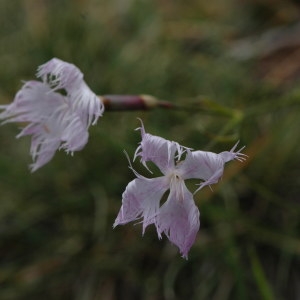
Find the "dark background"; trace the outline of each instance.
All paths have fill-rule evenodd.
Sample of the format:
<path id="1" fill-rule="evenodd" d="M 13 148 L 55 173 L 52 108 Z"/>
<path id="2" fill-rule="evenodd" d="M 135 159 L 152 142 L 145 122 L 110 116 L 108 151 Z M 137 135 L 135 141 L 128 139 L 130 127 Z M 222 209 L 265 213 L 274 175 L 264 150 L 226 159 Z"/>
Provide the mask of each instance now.
<path id="1" fill-rule="evenodd" d="M 77 65 L 85 75 L 86 83 L 98 94 L 149 94 L 178 104 L 190 106 L 191 110 L 136 112 L 107 112 L 90 131 L 90 140 L 86 147 L 72 157 L 58 151 L 52 161 L 34 174 L 30 174 L 28 166 L 31 162 L 29 153 L 30 139 L 15 140 L 20 124 L 3 125 L 0 130 L 0 299 L 74 299 L 79 300 L 102 299 L 144 299 L 149 300 L 170 299 L 300 299 L 300 198 L 300 158 L 299 139 L 300 117 L 300 8 L 297 1 L 277 0 L 212 1 L 130 0 L 84 1 L 48 0 L 0 1 L 0 100 L 2 104 L 10 103 L 24 80 L 33 79 L 38 66 L 55 57 Z M 208 187 L 196 194 L 195 201 L 201 212 L 201 229 L 187 261 L 181 258 L 176 247 L 165 238 L 159 241 L 154 227 L 150 226 L 143 238 L 140 225 L 129 224 L 112 229 L 112 225 L 121 205 L 122 192 L 134 175 L 129 169 L 123 148 L 132 156 L 141 136 L 134 129 L 140 125 L 136 117 L 142 118 L 147 131 L 192 148 L 217 152 L 229 150 L 239 139 L 249 157 L 246 163 L 231 162 L 226 166 L 223 180 L 213 187 L 213 193 Z M 136 162 L 133 167 L 145 176 L 151 175 Z M 192 181 L 187 184 L 192 191 L 198 181 Z"/>

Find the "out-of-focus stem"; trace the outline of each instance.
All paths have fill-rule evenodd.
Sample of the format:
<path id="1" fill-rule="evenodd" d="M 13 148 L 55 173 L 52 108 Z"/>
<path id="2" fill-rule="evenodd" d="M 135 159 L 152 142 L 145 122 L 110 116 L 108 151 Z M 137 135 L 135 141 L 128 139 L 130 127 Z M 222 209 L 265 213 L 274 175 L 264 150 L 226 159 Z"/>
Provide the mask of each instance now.
<path id="1" fill-rule="evenodd" d="M 175 109 L 177 106 L 171 102 L 159 100 L 151 95 L 100 95 L 99 98 L 103 103 L 107 111 L 111 111 L 134 110 L 147 110 L 155 108 Z"/>
<path id="2" fill-rule="evenodd" d="M 211 114 L 224 117 L 230 118 L 231 120 L 226 128 L 223 129 L 225 133 L 237 124 L 243 119 L 243 113 L 239 110 L 227 107 L 220 104 L 209 99 L 199 99 L 195 101 L 191 102 L 186 102 L 183 104 L 175 104 L 171 102 L 157 99 L 156 97 L 149 95 L 101 95 L 97 97 L 101 100 L 104 105 L 106 111 L 123 111 L 146 110 L 150 110 L 155 108 L 159 108 L 177 110 L 189 112 L 189 113 L 202 111 L 207 114 Z"/>

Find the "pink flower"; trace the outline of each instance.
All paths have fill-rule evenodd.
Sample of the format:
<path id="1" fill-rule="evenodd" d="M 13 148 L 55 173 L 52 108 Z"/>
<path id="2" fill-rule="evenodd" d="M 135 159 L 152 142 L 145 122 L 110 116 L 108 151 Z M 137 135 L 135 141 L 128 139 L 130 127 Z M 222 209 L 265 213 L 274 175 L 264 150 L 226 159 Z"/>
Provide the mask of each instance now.
<path id="1" fill-rule="evenodd" d="M 217 183 L 223 173 L 225 163 L 235 159 L 243 161 L 247 155 L 241 154 L 241 149 L 235 152 L 236 144 L 231 150 L 218 154 L 210 152 L 200 151 L 193 151 L 174 142 L 146 133 L 142 124 L 141 130 L 142 140 L 135 153 L 134 159 L 139 156 L 142 164 L 149 170 L 146 164 L 147 160 L 153 162 L 162 172 L 163 176 L 155 178 L 147 178 L 139 174 L 130 166 L 137 178 L 129 183 L 123 195 L 121 208 L 113 226 L 127 223 L 142 218 L 143 228 L 143 235 L 148 225 L 153 224 L 156 226 L 158 236 L 161 240 L 163 232 L 168 238 L 168 239 L 178 247 L 183 257 L 187 258 L 189 250 L 195 241 L 200 225 L 199 216 L 199 211 L 194 202 L 192 193 L 187 188 L 185 184 L 185 180 L 195 178 L 203 180 L 197 191 L 207 185 Z M 161 203 L 162 197 L 168 190 L 169 192 L 167 199 L 162 205 Z M 186 156 L 182 159 L 183 154 Z"/>
<path id="2" fill-rule="evenodd" d="M 58 149 L 64 149 L 68 154 L 80 150 L 84 147 L 88 140 L 88 129 L 90 125 L 94 125 L 102 114 L 104 110 L 104 106 L 97 96 L 92 92 L 83 80 L 83 75 L 79 69 L 72 64 L 67 63 L 56 58 L 54 58 L 38 68 L 37 77 L 42 79 L 42 82 L 38 81 L 27 81 L 16 95 L 14 100 L 11 104 L 0 106 L 4 110 L 0 115 L 0 119 L 5 120 L 3 123 L 14 122 L 28 123 L 17 136 L 17 138 L 31 134 L 31 147 L 30 152 L 34 162 L 30 167 L 32 172 L 35 171 L 50 161 Z"/>

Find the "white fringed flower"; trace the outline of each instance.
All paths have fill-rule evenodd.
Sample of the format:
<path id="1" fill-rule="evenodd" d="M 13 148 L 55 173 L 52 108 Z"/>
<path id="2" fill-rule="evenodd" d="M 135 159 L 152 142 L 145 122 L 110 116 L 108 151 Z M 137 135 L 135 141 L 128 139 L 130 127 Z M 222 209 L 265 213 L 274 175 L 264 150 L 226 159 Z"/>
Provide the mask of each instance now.
<path id="1" fill-rule="evenodd" d="M 5 121 L 2 123 L 15 122 L 28 123 L 16 137 L 20 137 L 30 135 L 32 140 L 31 145 L 30 152 L 34 162 L 31 166 L 32 172 L 43 166 L 51 160 L 57 149 L 64 149 L 68 154 L 80 150 L 84 147 L 88 140 L 88 129 L 90 125 L 94 125 L 103 113 L 104 109 L 104 105 L 100 100 L 89 88 L 83 80 L 83 75 L 77 67 L 55 58 L 38 68 L 37 77 L 41 78 L 43 82 L 37 81 L 29 81 L 24 84 L 21 89 L 16 95 L 14 100 L 11 104 L 0 106 L 4 110 L 0 115 L 0 119 Z"/>
<path id="2" fill-rule="evenodd" d="M 246 155 L 240 152 L 243 148 L 235 152 L 236 144 L 230 151 L 226 151 L 219 154 L 202 151 L 192 151 L 172 141 L 146 133 L 142 124 L 141 130 L 142 140 L 136 151 L 134 158 L 141 157 L 141 163 L 147 168 L 146 162 L 151 161 L 159 168 L 163 176 L 155 178 L 147 178 L 139 174 L 130 167 L 134 172 L 137 178 L 130 182 L 127 186 L 122 199 L 122 205 L 113 227 L 118 225 L 127 223 L 142 218 L 143 228 L 143 235 L 148 225 L 153 224 L 156 226 L 158 237 L 161 238 L 163 232 L 168 238 L 168 239 L 178 247 L 183 257 L 187 258 L 188 253 L 196 238 L 200 225 L 199 217 L 200 213 L 194 202 L 192 193 L 187 188 L 185 184 L 185 180 L 195 178 L 203 180 L 198 190 L 207 185 L 216 184 L 223 174 L 224 164 L 229 161 L 236 159 L 241 161 L 245 160 Z M 169 193 L 166 202 L 161 205 L 161 200 L 163 196 L 169 189 Z M 185 159 L 181 161 L 181 157 L 185 152 Z"/>

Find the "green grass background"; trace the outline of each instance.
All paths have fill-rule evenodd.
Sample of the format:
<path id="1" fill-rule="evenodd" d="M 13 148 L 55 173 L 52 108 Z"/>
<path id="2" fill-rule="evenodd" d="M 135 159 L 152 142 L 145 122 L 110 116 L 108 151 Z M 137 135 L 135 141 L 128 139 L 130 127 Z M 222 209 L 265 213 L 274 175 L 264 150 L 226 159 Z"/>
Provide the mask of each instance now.
<path id="1" fill-rule="evenodd" d="M 21 125 L 11 124 L 0 127 L 0 299 L 73 299 L 78 300 L 143 299 L 147 300 L 174 299 L 300 299 L 300 149 L 299 145 L 300 123 L 300 57 L 297 43 L 271 53 L 264 53 L 265 48 L 245 61 L 232 54 L 239 41 L 249 37 L 260 38 L 264 32 L 280 27 L 289 29 L 300 21 L 300 9 L 297 1 L 277 0 L 230 0 L 192 1 L 174 0 L 73 0 L 0 0 L 0 102 L 10 103 L 24 80 L 33 79 L 38 66 L 54 57 L 73 63 L 81 69 L 89 86 L 98 94 L 149 94 L 178 104 L 189 105 L 193 109 L 176 111 L 156 110 L 145 112 L 106 112 L 97 125 L 90 130 L 90 140 L 86 147 L 72 157 L 58 151 L 52 161 L 34 174 L 30 174 L 29 138 L 15 139 Z M 129 170 L 124 149 L 132 156 L 141 136 L 134 129 L 140 125 L 136 117 L 142 118 L 147 131 L 193 148 L 218 152 L 230 149 L 238 139 L 250 157 L 245 163 L 231 162 L 226 166 L 223 180 L 211 190 L 207 188 L 196 194 L 195 201 L 201 212 L 201 229 L 187 261 L 181 258 L 176 247 L 165 238 L 158 240 L 154 227 L 150 227 L 142 238 L 140 224 L 129 224 L 112 229 L 112 225 L 120 207 L 122 193 L 134 174 Z M 146 176 L 151 175 L 135 162 L 135 169 Z M 195 190 L 193 181 L 187 184 Z"/>

